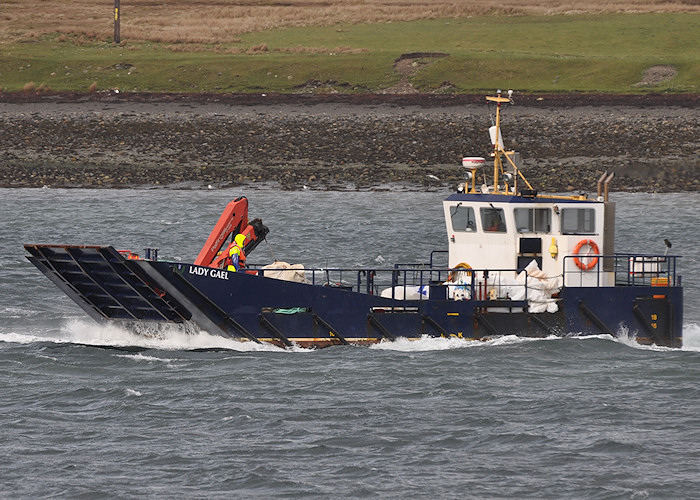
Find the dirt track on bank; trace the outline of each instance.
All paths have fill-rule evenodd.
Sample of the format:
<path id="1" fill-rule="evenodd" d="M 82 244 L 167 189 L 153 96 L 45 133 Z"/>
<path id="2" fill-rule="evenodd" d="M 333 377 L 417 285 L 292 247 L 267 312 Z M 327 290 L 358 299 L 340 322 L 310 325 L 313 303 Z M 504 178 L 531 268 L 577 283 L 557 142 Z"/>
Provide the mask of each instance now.
<path id="1" fill-rule="evenodd" d="M 355 96 L 341 95 L 194 95 L 152 94 L 0 94 L 0 187 L 132 187 L 147 185 L 190 188 L 233 186 L 258 182 L 274 182 L 284 189 L 379 189 L 390 183 L 410 189 L 455 185 L 462 179 L 461 156 L 488 156 L 489 110 L 482 96 L 388 95 Z M 700 189 L 700 99 L 696 95 L 596 96 L 586 95 L 516 96 L 515 105 L 505 108 L 503 130 L 506 146 L 522 153 L 526 178 L 541 191 L 594 191 L 596 181 L 604 171 L 615 171 L 614 189 L 638 191 L 695 191 Z"/>

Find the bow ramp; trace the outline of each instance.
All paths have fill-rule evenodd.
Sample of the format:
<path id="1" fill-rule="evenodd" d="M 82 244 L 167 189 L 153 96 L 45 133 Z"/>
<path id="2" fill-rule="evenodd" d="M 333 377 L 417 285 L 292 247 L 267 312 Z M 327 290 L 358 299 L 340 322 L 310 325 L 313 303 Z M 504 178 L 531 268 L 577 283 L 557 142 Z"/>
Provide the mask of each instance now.
<path id="1" fill-rule="evenodd" d="M 166 292 L 158 288 L 144 266 L 148 261 L 127 259 L 111 246 L 32 245 L 23 245 L 30 254 L 26 257 L 64 292 L 94 319 L 98 321 L 112 320 L 135 321 L 160 321 L 181 323 L 191 318 L 190 312 Z"/>

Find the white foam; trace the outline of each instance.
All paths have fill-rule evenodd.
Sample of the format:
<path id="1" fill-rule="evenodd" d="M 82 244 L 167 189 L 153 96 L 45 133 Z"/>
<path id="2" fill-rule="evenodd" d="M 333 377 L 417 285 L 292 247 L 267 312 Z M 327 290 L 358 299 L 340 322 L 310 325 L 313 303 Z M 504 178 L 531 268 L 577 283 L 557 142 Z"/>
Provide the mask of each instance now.
<path id="1" fill-rule="evenodd" d="M 507 335 L 485 340 L 470 340 L 453 337 L 445 338 L 424 336 L 417 340 L 411 340 L 404 338 L 400 338 L 394 341 L 383 341 L 369 347 L 375 349 L 405 352 L 435 351 L 453 349 L 483 347 L 492 347 L 516 345 L 530 342 L 559 341 L 570 339 L 585 341 L 590 340 L 603 340 L 617 343 L 635 349 L 660 352 L 673 352 L 678 349 L 656 345 L 645 345 L 637 343 L 634 336 L 625 331 L 619 331 L 617 337 L 608 334 L 586 335 L 579 335 L 572 333 L 564 337 L 552 335 L 544 338 L 522 337 L 514 335 Z M 684 328 L 684 337 L 683 350 L 700 352 L 700 325 L 689 325 Z"/>
<path id="2" fill-rule="evenodd" d="M 618 339 L 608 334 L 592 334 L 594 335 L 588 334 L 584 335 L 580 333 L 568 333 L 567 338 L 579 340 L 594 340 L 596 339 L 601 340 L 605 340 L 614 342 L 618 340 Z"/>
<path id="3" fill-rule="evenodd" d="M 174 359 L 164 358 L 157 357 L 153 356 L 144 355 L 140 353 L 135 354 L 120 354 L 115 356 L 118 357 L 129 359 L 136 361 L 156 362 L 171 363 L 175 361 Z"/>
<path id="4" fill-rule="evenodd" d="M 51 336 L 12 332 L 0 333 L 0 342 L 26 344 L 45 342 L 81 344 L 99 346 L 128 347 L 141 347 L 151 349 L 172 350 L 222 349 L 243 352 L 266 352 L 308 353 L 316 350 L 295 346 L 285 349 L 269 344 L 257 344 L 253 342 L 233 340 L 199 331 L 192 332 L 175 325 L 160 329 L 151 336 L 137 334 L 114 324 L 99 324 L 86 320 L 73 319 Z M 482 341 L 463 339 L 455 337 L 447 338 L 424 336 L 417 340 L 402 338 L 392 341 L 383 341 L 369 347 L 373 349 L 406 352 L 434 351 L 480 347 L 514 345 L 536 341 L 562 340 L 564 337 L 552 336 L 544 338 L 531 338 L 508 335 Z M 617 337 L 606 334 L 577 336 L 574 334 L 567 337 L 579 340 L 590 340 L 595 339 L 611 341 L 636 349 L 658 351 L 672 351 L 676 349 L 660 346 L 639 344 L 629 332 L 619 331 Z M 682 350 L 700 352 L 700 325 L 691 323 L 684 326 L 683 333 L 684 337 Z M 136 354 L 123 356 L 139 361 L 172 363 L 178 360 Z"/>
<path id="5" fill-rule="evenodd" d="M 410 340 L 406 338 L 399 338 L 393 341 L 383 341 L 377 344 L 370 345 L 370 349 L 388 350 L 392 351 L 411 352 L 430 351 L 443 350 L 468 347 L 471 344 L 478 343 L 478 341 L 471 341 L 454 337 L 450 338 L 442 338 L 423 336 L 417 340 Z"/>
<path id="6" fill-rule="evenodd" d="M 53 361 L 58 361 L 58 358 L 50 356 L 39 354 L 37 354 L 37 357 L 43 359 L 47 359 Z"/>
<path id="7" fill-rule="evenodd" d="M 494 346 L 513 345 L 531 342 L 551 341 L 556 340 L 562 340 L 562 337 L 552 335 L 547 337 L 542 338 L 532 337 L 521 337 L 514 335 L 507 335 L 499 337 L 480 343 L 483 344 Z"/>
<path id="8" fill-rule="evenodd" d="M 47 341 L 52 341 L 52 339 L 48 339 L 45 337 L 41 337 L 36 335 L 10 332 L 8 333 L 0 333 L 0 342 L 23 344 L 29 344 L 39 342 Z"/>
<path id="9" fill-rule="evenodd" d="M 655 344 L 648 345 L 638 343 L 634 334 L 630 333 L 629 329 L 624 327 L 620 327 L 617 332 L 616 337 L 608 334 L 584 335 L 572 335 L 569 337 L 579 340 L 588 340 L 595 339 L 604 340 L 620 344 L 634 349 L 659 352 L 670 351 L 674 351 L 677 349 L 664 346 L 659 346 Z"/>
<path id="10" fill-rule="evenodd" d="M 614 341 L 636 349 L 656 351 L 675 351 L 678 349 L 663 346 L 659 346 L 655 344 L 649 345 L 645 345 L 637 343 L 633 335 L 630 335 L 629 331 L 625 330 L 617 331 L 618 337 L 608 337 Z M 681 350 L 688 351 L 700 352 L 700 326 L 693 323 L 683 325 L 683 341 Z"/>
<path id="11" fill-rule="evenodd" d="M 308 352 L 308 349 L 295 348 L 286 350 L 270 344 L 257 344 L 253 342 L 233 340 L 199 331 L 188 331 L 184 328 L 177 325 L 170 325 L 156 329 L 143 335 L 136 333 L 112 323 L 100 324 L 88 320 L 72 319 L 53 333 L 42 335 L 12 332 L 6 333 L 0 333 L 0 342 L 23 344 L 46 342 L 61 344 L 76 344 L 117 347 L 141 347 L 150 349 L 173 350 L 222 349 L 243 352 L 268 351 L 277 352 Z M 153 358 L 159 360 L 163 358 Z"/>
<path id="12" fill-rule="evenodd" d="M 151 222 L 155 225 L 179 225 L 183 224 L 183 222 L 179 220 L 158 219 L 156 219 Z"/>
<path id="13" fill-rule="evenodd" d="M 125 391 L 125 395 L 130 396 L 134 396 L 138 397 L 142 396 L 142 393 L 140 391 L 132 389 L 127 388 Z"/>
<path id="14" fill-rule="evenodd" d="M 692 323 L 688 324 L 685 324 L 683 330 L 683 343 L 682 350 L 687 351 L 693 351 L 700 352 L 700 325 Z"/>
<path id="15" fill-rule="evenodd" d="M 153 349 L 172 350 L 224 349 L 242 352 L 259 351 L 276 351 L 281 352 L 285 350 L 270 344 L 260 344 L 229 339 L 223 337 L 212 335 L 202 331 L 188 331 L 177 325 L 169 325 L 154 331 L 153 335 L 143 335 L 132 332 L 115 324 L 107 324 L 103 325 L 79 320 L 71 320 L 64 329 L 68 336 L 64 342 L 101 346 L 130 347 L 141 347 Z"/>
<path id="16" fill-rule="evenodd" d="M 661 352 L 664 351 L 675 351 L 676 349 L 669 347 L 663 346 L 659 346 L 655 344 L 648 345 L 639 343 L 635 340 L 634 336 L 630 336 L 620 335 L 622 336 L 614 337 L 608 336 L 611 340 L 615 342 L 626 346 L 632 348 L 640 350 L 653 351 Z"/>
<path id="17" fill-rule="evenodd" d="M 0 315 L 4 318 L 19 318 L 36 317 L 41 313 L 37 310 L 18 306 L 9 306 L 2 309 Z"/>
<path id="18" fill-rule="evenodd" d="M 533 338 L 520 337 L 513 335 L 508 335 L 486 340 L 473 340 L 454 337 L 447 338 L 439 337 L 432 337 L 425 335 L 417 340 L 410 340 L 406 338 L 402 338 L 392 341 L 384 341 L 370 346 L 371 349 L 376 349 L 407 352 L 438 351 L 443 350 L 480 347 L 514 345 L 528 342 L 559 339 L 561 337 Z"/>

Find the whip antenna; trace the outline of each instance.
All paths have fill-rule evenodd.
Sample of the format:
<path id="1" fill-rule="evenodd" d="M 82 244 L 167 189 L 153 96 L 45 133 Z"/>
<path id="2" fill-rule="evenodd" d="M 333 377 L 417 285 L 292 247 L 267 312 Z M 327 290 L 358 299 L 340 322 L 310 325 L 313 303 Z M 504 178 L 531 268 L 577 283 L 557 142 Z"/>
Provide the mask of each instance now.
<path id="1" fill-rule="evenodd" d="M 271 246 L 266 238 L 264 240 L 270 252 L 273 259 L 273 262 L 278 262 L 274 253 Z"/>

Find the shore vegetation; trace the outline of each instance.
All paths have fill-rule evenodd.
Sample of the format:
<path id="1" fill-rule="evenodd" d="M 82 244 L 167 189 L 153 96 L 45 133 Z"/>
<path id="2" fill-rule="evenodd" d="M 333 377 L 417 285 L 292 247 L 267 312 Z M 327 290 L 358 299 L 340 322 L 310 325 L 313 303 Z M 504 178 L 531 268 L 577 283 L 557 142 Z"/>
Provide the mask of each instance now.
<path id="1" fill-rule="evenodd" d="M 98 91 L 159 92 L 404 93 L 469 93 L 505 87 L 532 92 L 594 92 L 627 93 L 665 92 L 696 93 L 700 75 L 700 6 L 697 2 L 650 0 L 611 2 L 600 0 L 548 2 L 535 0 L 488 1 L 348 0 L 291 0 L 281 3 L 268 0 L 215 1 L 179 0 L 157 3 L 146 0 L 121 1 L 121 41 L 113 41 L 113 4 L 74 0 L 56 3 L 9 0 L 0 6 L 0 90 L 13 92 Z"/>

